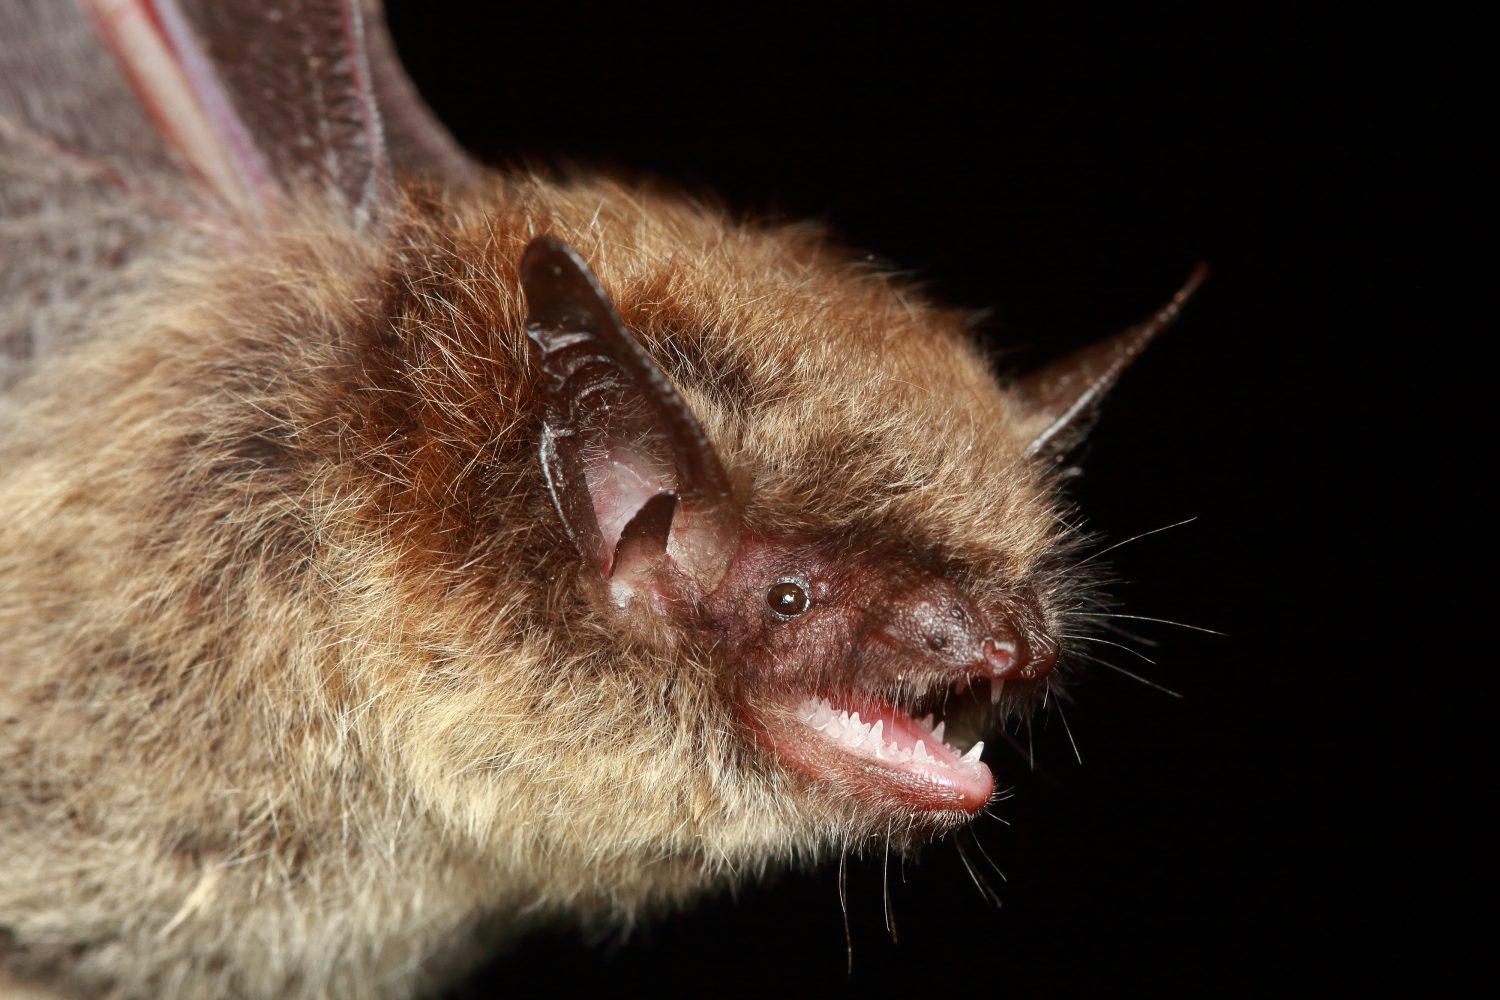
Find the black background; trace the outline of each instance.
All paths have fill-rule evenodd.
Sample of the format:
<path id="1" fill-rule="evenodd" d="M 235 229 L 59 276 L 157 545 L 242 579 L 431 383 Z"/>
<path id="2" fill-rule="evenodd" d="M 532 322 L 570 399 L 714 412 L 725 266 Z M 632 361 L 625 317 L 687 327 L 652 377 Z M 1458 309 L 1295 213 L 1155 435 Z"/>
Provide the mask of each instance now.
<path id="1" fill-rule="evenodd" d="M 1344 982 L 1402 960 L 1374 942 L 1409 916 L 1397 902 L 1401 852 L 1391 847 L 1393 782 L 1369 749 L 1389 737 L 1372 693 L 1396 680 L 1389 649 L 1366 649 L 1372 615 L 1384 630 L 1398 611 L 1372 595 L 1389 571 L 1366 537 L 1380 523 L 1382 553 L 1405 544 L 1396 491 L 1356 486 L 1373 437 L 1401 482 L 1421 434 L 1379 416 L 1393 398 L 1404 405 L 1457 316 L 1460 245 L 1493 201 L 1475 183 L 1481 133 L 1466 96 L 1484 92 L 1478 47 L 1428 13 L 1393 22 L 1276 17 L 1261 9 L 1140 18 L 1129 12 L 936 13 L 865 6 L 817 12 L 763 5 L 709 17 L 691 7 L 602 12 L 565 5 L 429 5 L 389 0 L 393 34 L 421 90 L 462 141 L 488 162 L 580 165 L 667 178 L 743 213 L 822 220 L 843 239 L 910 267 L 942 301 L 992 310 L 983 331 L 1024 366 L 1131 323 L 1165 300 L 1197 260 L 1211 261 L 1214 277 L 1182 321 L 1121 383 L 1088 446 L 1072 491 L 1104 546 L 1188 519 L 1193 521 L 1112 551 L 1122 611 L 1219 630 L 1221 636 L 1141 623 L 1155 665 L 1107 648 L 1104 657 L 1181 694 L 1181 699 L 1092 666 L 1067 712 L 1082 764 L 1055 716 L 1038 722 L 1035 769 L 1001 745 L 986 756 L 1016 794 L 975 830 L 1006 882 L 964 843 L 1003 905 L 982 898 L 950 840 L 890 873 L 899 944 L 884 930 L 881 861 L 850 862 L 848 888 L 854 971 L 848 972 L 835 871 L 795 873 L 639 929 L 624 944 L 545 932 L 490 966 L 454 996 L 512 995 L 530 987 L 667 991 L 821 989 L 885 996 L 911 988 L 967 995 L 1195 985 L 1220 992 Z M 1410 368 L 1387 375 L 1382 357 Z"/>

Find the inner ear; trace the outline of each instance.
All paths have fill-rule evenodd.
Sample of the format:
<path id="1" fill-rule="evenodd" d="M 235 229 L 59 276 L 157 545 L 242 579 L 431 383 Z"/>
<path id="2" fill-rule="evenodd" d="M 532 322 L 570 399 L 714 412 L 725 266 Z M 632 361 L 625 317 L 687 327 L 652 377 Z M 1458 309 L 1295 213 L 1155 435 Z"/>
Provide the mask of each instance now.
<path id="1" fill-rule="evenodd" d="M 552 237 L 534 239 L 521 259 L 520 277 L 528 308 L 527 331 L 542 378 L 544 413 L 540 457 L 548 488 L 565 530 L 584 558 L 606 578 L 619 578 L 615 564 L 627 548 L 632 562 L 628 579 L 646 570 L 675 569 L 701 595 L 716 589 L 735 553 L 739 537 L 739 513 L 728 478 L 695 415 L 654 361 L 624 326 L 604 290 L 577 252 Z"/>
<path id="2" fill-rule="evenodd" d="M 666 552 L 675 504 L 675 474 L 662 455 L 648 455 L 642 447 L 611 443 L 584 456 L 583 465 L 587 494 L 596 521 L 600 545 L 600 569 L 604 576 L 613 576 L 617 570 L 618 552 L 627 540 L 651 539 L 660 534 L 659 554 Z M 600 428 L 595 433 L 607 436 L 609 428 Z"/>
<path id="3" fill-rule="evenodd" d="M 614 549 L 614 556 L 610 576 L 616 583 L 615 589 L 623 593 L 635 589 L 654 573 L 666 555 L 676 502 L 675 494 L 660 492 L 645 502 L 623 528 Z"/>

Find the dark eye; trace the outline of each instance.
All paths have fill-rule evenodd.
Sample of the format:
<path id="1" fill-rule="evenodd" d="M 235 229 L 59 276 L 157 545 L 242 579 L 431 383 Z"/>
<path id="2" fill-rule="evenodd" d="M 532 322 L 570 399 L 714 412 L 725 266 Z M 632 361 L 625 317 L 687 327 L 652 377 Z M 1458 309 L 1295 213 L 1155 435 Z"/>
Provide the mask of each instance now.
<path id="1" fill-rule="evenodd" d="M 789 617 L 801 614 L 809 606 L 809 598 L 803 586 L 793 581 L 782 581 L 771 587 L 767 594 L 767 602 L 770 608 L 779 615 Z"/>

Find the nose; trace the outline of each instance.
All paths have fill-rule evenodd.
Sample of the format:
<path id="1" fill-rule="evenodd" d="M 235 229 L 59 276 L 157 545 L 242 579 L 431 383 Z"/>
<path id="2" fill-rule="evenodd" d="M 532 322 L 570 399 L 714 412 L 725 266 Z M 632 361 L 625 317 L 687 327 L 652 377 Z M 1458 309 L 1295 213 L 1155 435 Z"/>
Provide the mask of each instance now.
<path id="1" fill-rule="evenodd" d="M 1057 646 L 1045 632 L 1039 629 L 1028 629 L 1018 633 L 1018 637 L 999 639 L 989 635 L 983 642 L 983 653 L 987 673 L 994 679 L 1008 679 L 1037 680 L 1049 674 L 1055 666 L 1057 655 Z"/>
<path id="2" fill-rule="evenodd" d="M 963 591 L 939 577 L 927 577 L 900 595 L 887 620 L 886 635 L 929 662 L 936 661 L 945 667 L 982 673 L 995 680 L 1017 679 L 1034 680 L 1048 675 L 1057 659 L 1056 645 L 1047 634 L 1038 605 L 1033 597 L 1025 596 L 996 605 L 985 612 Z"/>

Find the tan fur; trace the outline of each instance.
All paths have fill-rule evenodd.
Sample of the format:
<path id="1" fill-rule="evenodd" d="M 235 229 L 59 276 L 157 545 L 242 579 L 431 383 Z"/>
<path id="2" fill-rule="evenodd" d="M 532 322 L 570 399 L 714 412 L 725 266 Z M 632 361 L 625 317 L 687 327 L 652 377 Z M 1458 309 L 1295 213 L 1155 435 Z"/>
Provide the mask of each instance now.
<path id="1" fill-rule="evenodd" d="M 703 207 L 602 182 L 496 181 L 466 203 L 411 189 L 380 243 L 359 239 L 309 206 L 259 243 L 230 242 L 212 259 L 163 251 L 147 261 L 153 291 L 96 308 L 80 351 L 54 360 L 22 386 L 0 436 L 0 929 L 0 966 L 95 997 L 406 997 L 427 989 L 535 920 L 624 921 L 729 882 L 860 843 L 890 818 L 794 778 L 753 750 L 721 692 L 733 654 L 698 647 L 665 622 L 625 630 L 577 585 L 578 563 L 547 498 L 535 455 L 539 412 L 515 270 L 529 238 L 550 231 L 577 247 L 705 425 L 745 502 L 748 527 L 879 537 L 949 561 L 979 590 L 1023 579 L 1038 587 L 1054 620 L 1071 598 L 1054 571 L 1065 532 L 1042 472 L 1021 457 L 1035 425 L 999 387 L 956 319 L 827 245 L 817 230 L 740 226 Z"/>

